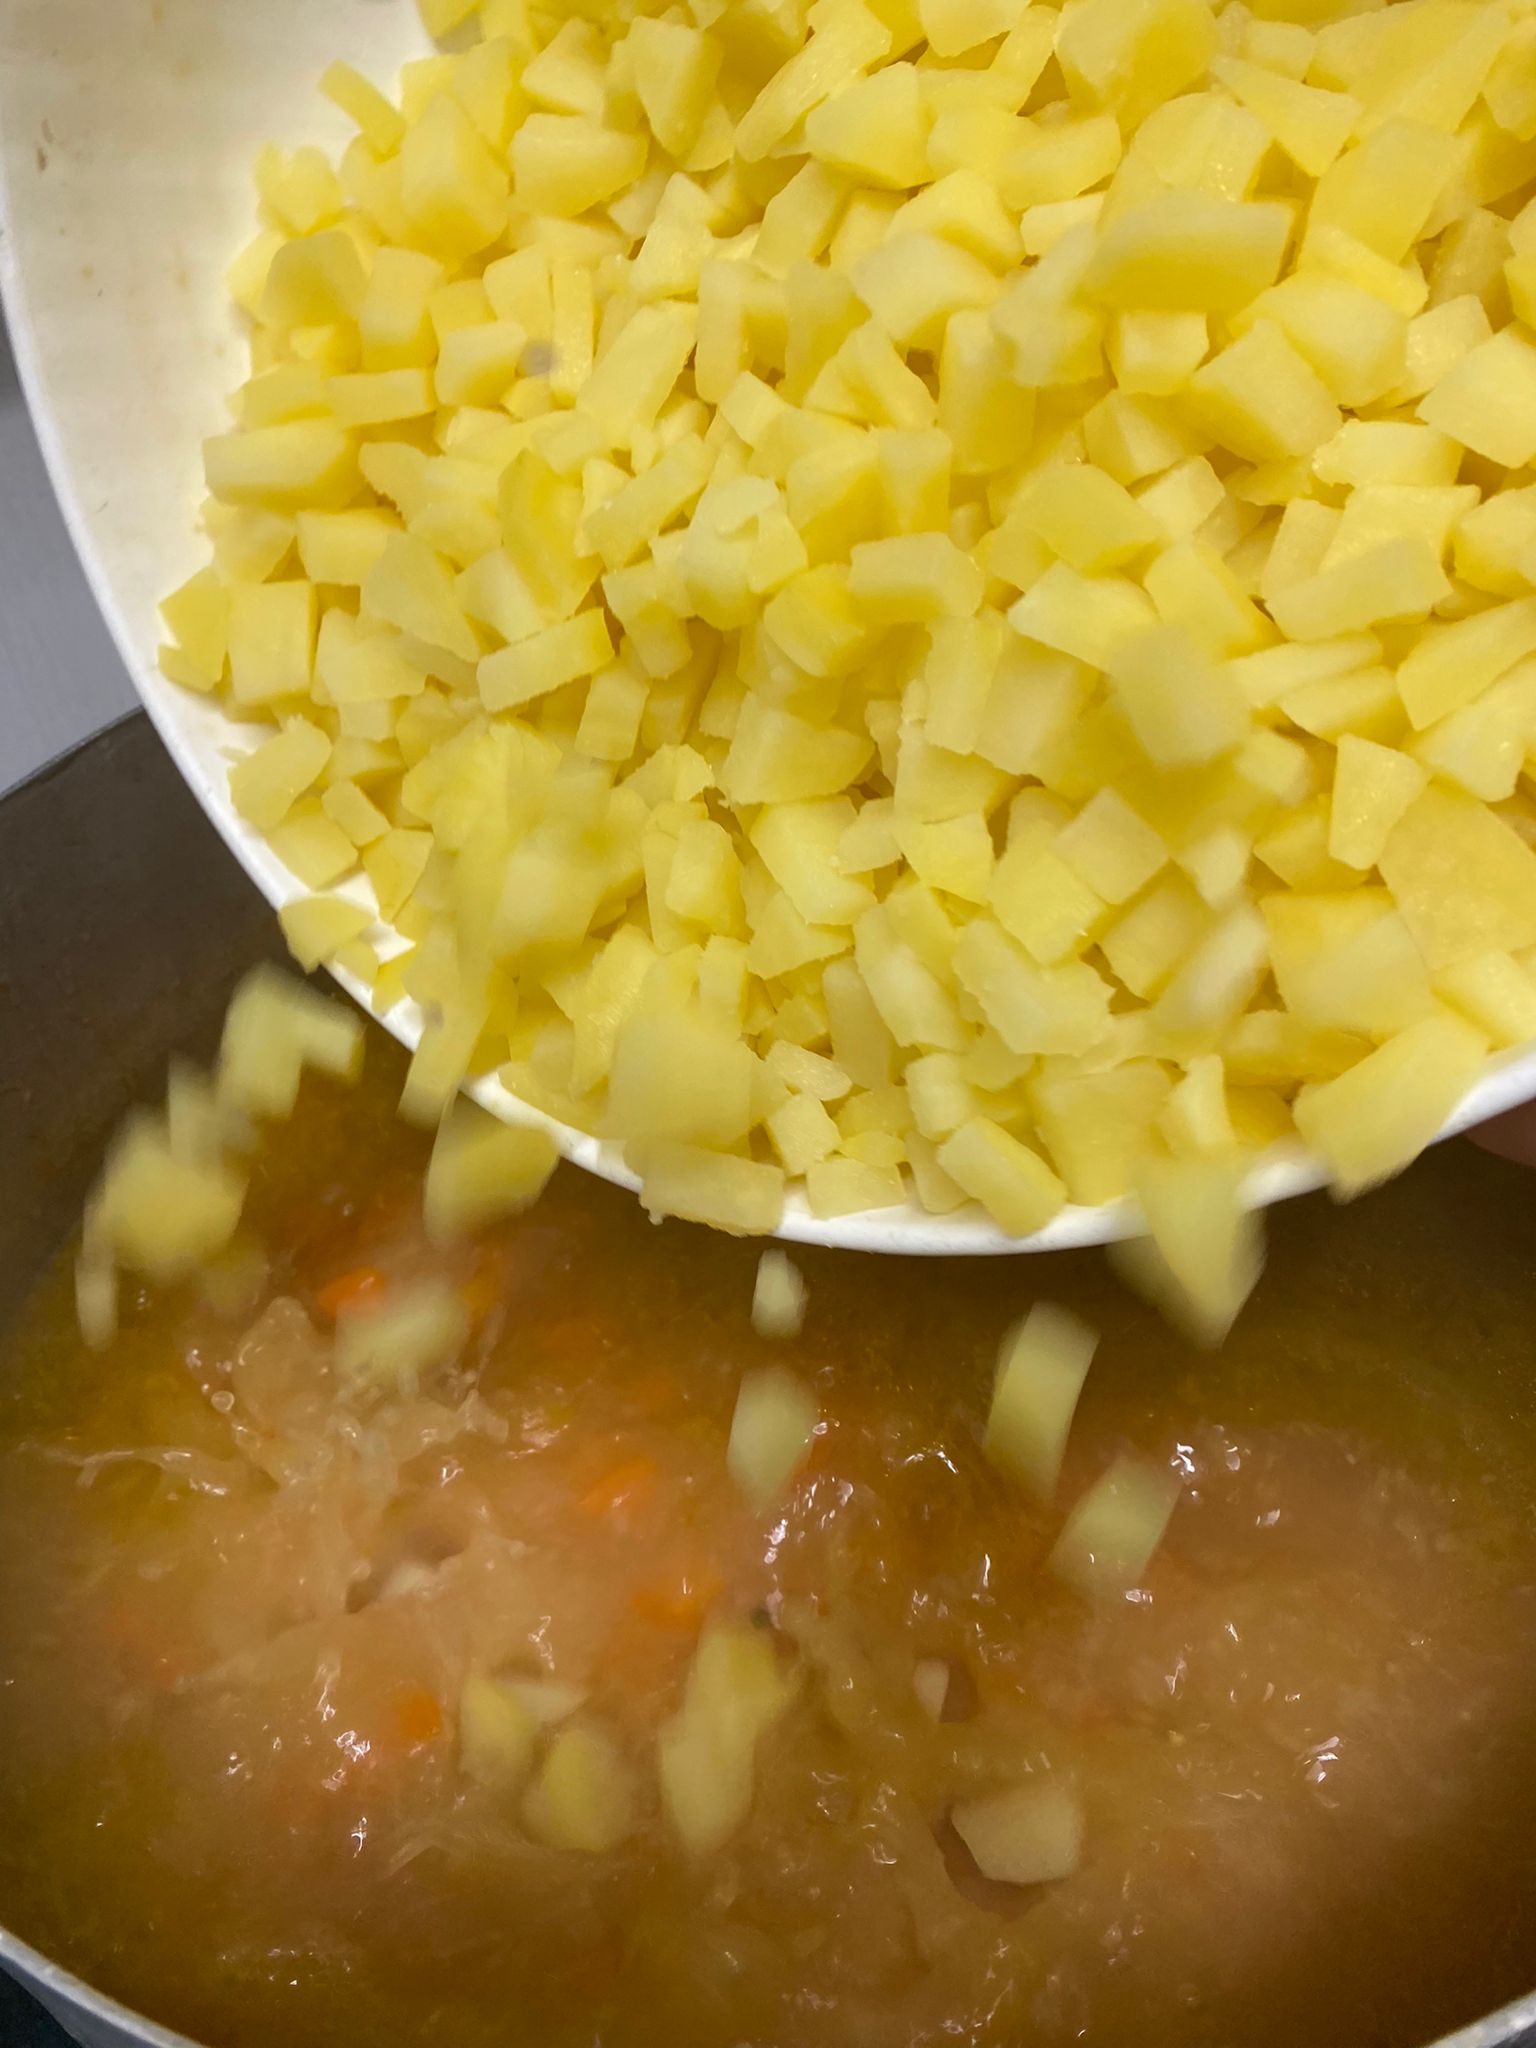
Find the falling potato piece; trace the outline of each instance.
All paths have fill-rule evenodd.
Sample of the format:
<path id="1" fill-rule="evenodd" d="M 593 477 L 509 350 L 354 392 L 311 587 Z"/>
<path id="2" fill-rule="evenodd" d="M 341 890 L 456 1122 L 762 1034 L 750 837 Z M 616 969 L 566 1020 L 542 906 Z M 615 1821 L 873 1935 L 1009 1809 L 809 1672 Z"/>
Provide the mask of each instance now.
<path id="1" fill-rule="evenodd" d="M 1116 1459 L 1076 1503 L 1049 1557 L 1050 1570 L 1093 1600 L 1115 1599 L 1138 1586 L 1163 1536 L 1183 1488 L 1176 1472 L 1127 1453 Z"/>
<path id="2" fill-rule="evenodd" d="M 780 1500 L 788 1483 L 807 1458 L 817 1428 L 820 1412 L 813 1392 L 794 1374 L 782 1365 L 750 1370 L 743 1375 L 731 1423 L 725 1462 L 732 1478 L 753 1512 L 762 1514 Z"/>
<path id="3" fill-rule="evenodd" d="M 537 1200 L 559 1160 L 558 1148 L 545 1130 L 529 1125 L 505 1122 L 462 1098 L 451 1106 L 438 1131 L 427 1171 L 423 1211 L 429 1234 L 439 1243 L 506 1216 L 517 1214 Z"/>
<path id="4" fill-rule="evenodd" d="M 1264 1265 L 1264 1242 L 1259 1218 L 1242 1201 L 1247 1161 L 1237 1152 L 1143 1160 L 1136 1188 L 1149 1235 L 1114 1244 L 1109 1255 L 1124 1278 L 1197 1342 L 1211 1347 L 1221 1342 L 1256 1285 Z"/>
<path id="5" fill-rule="evenodd" d="M 1072 1875 L 1082 1860 L 1083 1815 L 1073 1788 L 1053 1773 L 1041 1773 L 1007 1789 L 961 1802 L 951 1810 L 952 1823 L 983 1875 L 995 1881 L 1023 1886 L 1058 1881 Z"/>
<path id="6" fill-rule="evenodd" d="M 216 1070 L 217 1092 L 221 1103 L 256 1116 L 285 1117 L 292 1113 L 303 1069 L 307 1066 L 341 1079 L 355 1079 L 363 1054 L 363 1019 L 346 1004 L 318 994 L 278 968 L 262 965 L 246 976 L 236 991 L 226 1015 Z"/>
<path id="7" fill-rule="evenodd" d="M 219 1253 L 232 1239 L 240 1219 L 246 1192 L 246 1173 L 220 1157 L 202 1160 L 175 1156 L 163 1123 L 143 1112 L 128 1122 L 109 1157 L 88 1212 L 87 1237 L 90 1244 L 122 1265 L 164 1282 L 183 1278 Z"/>
<path id="8" fill-rule="evenodd" d="M 470 1331 L 470 1311 L 457 1291 L 443 1282 L 427 1279 L 387 1294 L 377 1306 L 370 1301 L 337 1318 L 336 1356 L 339 1372 L 352 1385 L 398 1396 L 413 1391 L 425 1374 L 455 1362 Z"/>
<path id="9" fill-rule="evenodd" d="M 1069 1311 L 1048 1303 L 1036 1303 L 1025 1318 L 1004 1340 L 982 1445 L 988 1460 L 1040 1500 L 1048 1500 L 1055 1491 L 1074 1411 L 1098 1342 L 1097 1335 Z"/>
<path id="10" fill-rule="evenodd" d="M 802 1275 L 786 1253 L 770 1249 L 762 1254 L 756 1271 L 752 1309 L 753 1327 L 764 1337 L 786 1338 L 798 1335 L 803 1323 L 806 1301 L 806 1287 Z"/>

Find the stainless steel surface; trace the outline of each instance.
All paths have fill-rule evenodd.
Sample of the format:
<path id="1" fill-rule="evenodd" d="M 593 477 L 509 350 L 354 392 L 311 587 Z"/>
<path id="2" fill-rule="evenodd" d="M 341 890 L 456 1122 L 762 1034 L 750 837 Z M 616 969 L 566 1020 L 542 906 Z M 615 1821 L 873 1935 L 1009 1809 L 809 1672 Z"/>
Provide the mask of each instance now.
<path id="1" fill-rule="evenodd" d="M 135 701 L 131 682 L 105 627 L 70 540 L 42 462 L 0 317 L 0 488 L 4 494 L 0 523 L 0 793 L 24 780 L 44 764 L 129 712 Z"/>
<path id="2" fill-rule="evenodd" d="M 129 1102 L 159 1093 L 169 1050 L 208 1048 L 230 988 L 247 964 L 281 949 L 273 917 L 208 825 L 140 714 L 113 728 L 0 803 L 0 1134 L 0 1327 L 14 1310 L 46 1257 L 67 1232 L 106 1135 Z M 107 2000 L 0 1929 L 0 1965 L 40 1998 L 85 2048 L 190 2048 L 190 2043 Z M 1439 2048 L 1536 2048 L 1535 1994 L 1449 2037 Z M 0 1997 L 0 2048 L 47 2048 L 53 2034 L 22 2031 Z"/>

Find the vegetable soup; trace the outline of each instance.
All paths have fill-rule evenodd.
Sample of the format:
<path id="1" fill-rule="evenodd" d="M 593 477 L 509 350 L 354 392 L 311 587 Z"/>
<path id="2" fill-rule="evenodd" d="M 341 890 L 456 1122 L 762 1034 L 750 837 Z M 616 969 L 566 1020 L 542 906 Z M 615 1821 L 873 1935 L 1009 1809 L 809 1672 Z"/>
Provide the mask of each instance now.
<path id="1" fill-rule="evenodd" d="M 308 1081 L 295 1120 L 261 1154 L 246 1216 L 269 1250 L 264 1273 L 215 1304 L 189 1286 L 130 1298 L 108 1349 L 83 1348 L 62 1264 L 11 1341 L 0 1380 L 0 1918 L 110 1992 L 219 2048 L 427 2043 L 464 2048 L 807 2048 L 952 2043 L 1110 2048 L 1409 2048 L 1528 1989 L 1536 1972 L 1536 1416 L 1530 1397 L 1530 1229 L 1536 1186 L 1504 1163 L 1450 1146 L 1353 1210 L 1308 1200 L 1276 1214 L 1270 1270 L 1221 1354 L 1195 1352 L 1113 1281 L 1099 1255 L 925 1264 L 793 1251 L 807 1306 L 796 1336 L 753 1328 L 757 1248 L 645 1217 L 630 1196 L 565 1170 L 528 1214 L 444 1250 L 421 1225 L 425 1139 L 397 1124 L 398 1056 L 376 1043 L 359 1090 Z M 1053 1497 L 1041 1502 L 983 1452 L 999 1346 L 1035 1303 L 1065 1308 L 1099 1333 Z M 1134 1586 L 1092 1599 L 1050 1567 L 1075 1503 L 1126 1453 L 1179 1490 L 1164 1536 Z M 458 1305 L 456 1360 L 389 1386 L 346 1367 L 359 1311 L 430 1291 Z M 789 1374 L 811 1403 L 809 1450 L 772 1498 L 743 1485 L 739 1389 Z"/>

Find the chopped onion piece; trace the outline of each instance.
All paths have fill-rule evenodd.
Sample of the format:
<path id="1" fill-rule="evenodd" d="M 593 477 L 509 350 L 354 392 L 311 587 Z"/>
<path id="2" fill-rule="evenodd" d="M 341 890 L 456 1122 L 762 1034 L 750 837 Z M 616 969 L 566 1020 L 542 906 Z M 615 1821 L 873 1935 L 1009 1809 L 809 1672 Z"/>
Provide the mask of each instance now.
<path id="1" fill-rule="evenodd" d="M 953 1825 L 983 1875 L 1000 1882 L 1026 1886 L 1070 1877 L 1081 1861 L 1083 1825 L 1080 1805 L 1070 1786 L 1053 1775 L 1040 1775 L 999 1792 L 963 1802 L 952 1810 Z"/>
<path id="2" fill-rule="evenodd" d="M 990 1462 L 1041 1500 L 1049 1499 L 1055 1490 L 1075 1408 L 1097 1344 L 1097 1334 L 1068 1311 L 1051 1303 L 1037 1303 L 1004 1341 L 982 1448 Z"/>
<path id="3" fill-rule="evenodd" d="M 1130 1454 L 1118 1457 L 1074 1506 L 1049 1558 L 1052 1572 L 1092 1598 L 1113 1598 L 1138 1586 L 1166 1529 L 1183 1486 L 1178 1473 Z"/>
<path id="4" fill-rule="evenodd" d="M 775 1366 L 748 1372 L 743 1376 L 732 1421 L 727 1450 L 727 1468 L 741 1493 L 756 1514 L 766 1511 L 781 1495 L 787 1483 L 806 1459 L 820 1415 L 815 1397 L 799 1378 L 785 1368 Z"/>
<path id="5" fill-rule="evenodd" d="M 797 1335 L 803 1324 L 807 1292 L 804 1280 L 798 1269 L 786 1254 L 776 1249 L 762 1253 L 757 1269 L 752 1307 L 752 1323 L 759 1334 L 766 1337 L 785 1338 Z"/>

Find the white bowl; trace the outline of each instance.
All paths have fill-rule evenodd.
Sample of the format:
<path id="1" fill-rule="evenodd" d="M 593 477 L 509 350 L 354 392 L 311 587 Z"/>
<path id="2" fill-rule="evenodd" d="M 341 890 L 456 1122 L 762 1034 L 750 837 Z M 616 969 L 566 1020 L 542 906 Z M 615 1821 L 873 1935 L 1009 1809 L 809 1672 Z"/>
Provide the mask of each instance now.
<path id="1" fill-rule="evenodd" d="M 343 54 L 381 81 L 427 47 L 413 0 L 12 0 L 0 0 L 0 272 L 18 360 L 50 471 L 86 572 L 141 697 L 184 775 L 226 841 L 274 905 L 300 892 L 292 876 L 229 807 L 228 750 L 242 735 L 218 708 L 163 681 L 156 667 L 157 601 L 200 562 L 193 515 L 201 494 L 200 441 L 227 421 L 223 395 L 243 377 L 243 344 L 222 283 L 227 260 L 253 232 L 252 161 L 261 141 L 341 143 L 347 129 L 313 87 L 330 59 Z M 982 1217 L 933 1218 L 914 1205 L 821 1222 L 797 1196 L 787 1206 L 782 1237 L 891 1253 L 988 1253 L 1085 1245 L 1126 1234 L 1128 1206 L 1069 1207 L 1031 1240 L 1009 1239 Z M 1446 1134 L 1536 1094 L 1536 1049 L 1500 1062 L 1462 1103 Z M 613 1147 L 528 1111 L 491 1080 L 477 1091 L 490 1108 L 547 1124 L 573 1161 L 624 1185 L 636 1185 Z M 1265 1204 L 1319 1184 L 1317 1164 L 1295 1149 L 1262 1163 L 1249 1183 L 1252 1202 Z M 413 1044 L 421 1017 L 405 1004 L 385 1019 L 398 1038 Z"/>

